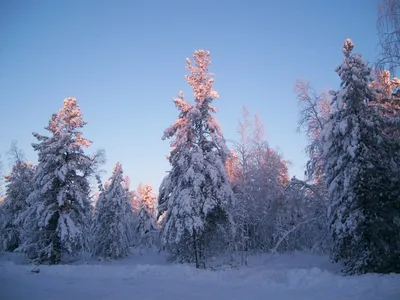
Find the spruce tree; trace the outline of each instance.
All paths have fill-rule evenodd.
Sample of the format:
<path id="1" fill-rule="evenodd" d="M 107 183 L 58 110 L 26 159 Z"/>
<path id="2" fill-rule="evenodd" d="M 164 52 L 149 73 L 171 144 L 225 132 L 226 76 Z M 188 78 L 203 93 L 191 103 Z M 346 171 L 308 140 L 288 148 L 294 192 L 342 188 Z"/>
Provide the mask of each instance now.
<path id="1" fill-rule="evenodd" d="M 150 185 L 144 184 L 146 185 L 140 185 L 137 192 L 138 196 L 139 208 L 137 212 L 137 216 L 136 225 L 135 235 L 137 239 L 139 245 L 146 247 L 150 247 L 155 245 L 158 229 L 156 223 L 156 200 L 157 198 L 154 194 Z"/>
<path id="2" fill-rule="evenodd" d="M 75 98 L 65 98 L 63 107 L 58 113 L 53 115 L 46 129 L 51 133 L 50 137 L 34 133 L 38 143 L 33 144 L 33 148 L 38 152 L 38 163 L 34 179 L 34 190 L 28 198 L 29 209 L 24 216 L 24 230 L 28 233 L 28 237 L 21 249 L 37 262 L 47 264 L 56 264 L 77 254 L 88 249 L 88 234 L 91 215 L 90 190 L 88 178 L 93 172 L 93 159 L 84 153 L 83 147 L 87 147 L 92 143 L 84 138 L 80 130 L 86 123 L 82 118 L 82 114 Z"/>
<path id="3" fill-rule="evenodd" d="M 33 190 L 34 184 L 33 180 L 35 172 L 35 166 L 25 161 L 21 152 L 15 148 L 11 148 L 17 150 L 18 155 L 14 156 L 15 161 L 10 174 L 5 176 L 6 182 L 6 196 L 3 205 L 3 215 L 0 221 L 0 236 L 1 242 L 0 249 L 7 251 L 13 251 L 20 246 L 26 235 L 23 230 L 20 217 L 28 209 L 28 205 L 27 201 L 28 197 Z"/>
<path id="4" fill-rule="evenodd" d="M 323 155 L 325 182 L 327 186 L 331 205 L 329 209 L 329 216 L 333 243 L 332 256 L 335 261 L 341 261 L 345 264 L 344 272 L 349 274 L 373 272 L 388 272 L 400 270 L 399 257 L 399 211 L 398 174 L 394 174 L 392 165 L 393 159 L 392 155 L 396 150 L 397 144 L 386 138 L 383 132 L 384 124 L 380 114 L 368 104 L 375 100 L 375 95 L 369 85 L 370 70 L 362 59 L 360 55 L 351 53 L 354 46 L 351 40 L 347 39 L 344 44 L 343 51 L 345 57 L 342 64 L 336 70 L 341 79 L 341 89 L 334 94 L 333 100 L 335 105 L 334 111 L 324 128 L 322 136 L 324 150 Z"/>
<path id="5" fill-rule="evenodd" d="M 197 268 L 204 267 L 206 258 L 212 250 L 223 249 L 230 238 L 231 218 L 227 210 L 228 204 L 233 200 L 233 195 L 225 169 L 225 161 L 229 154 L 221 129 L 213 115 L 216 110 L 211 104 L 219 96 L 213 88 L 213 74 L 207 72 L 210 65 L 210 51 L 199 50 L 194 52 L 194 64 L 187 58 L 187 67 L 190 73 L 186 78 L 188 84 L 192 87 L 195 103 L 191 104 L 185 100 L 182 91 L 174 102 L 180 113 L 178 119 L 168 128 L 164 132 L 163 139 L 171 138 L 172 150 L 169 159 L 172 169 L 161 184 L 158 201 L 159 205 L 159 215 L 165 213 L 162 223 L 162 244 L 174 254 L 178 260 L 183 261 L 195 262 Z"/>
<path id="6" fill-rule="evenodd" d="M 129 194 L 124 186 L 124 180 L 122 167 L 121 163 L 117 163 L 108 184 L 101 192 L 98 200 L 96 204 L 95 220 L 93 234 L 93 254 L 96 256 L 109 259 L 117 259 L 125 257 L 129 254 L 129 248 L 131 241 L 131 234 L 130 229 L 132 225 L 132 215 L 133 211 L 131 205 Z"/>

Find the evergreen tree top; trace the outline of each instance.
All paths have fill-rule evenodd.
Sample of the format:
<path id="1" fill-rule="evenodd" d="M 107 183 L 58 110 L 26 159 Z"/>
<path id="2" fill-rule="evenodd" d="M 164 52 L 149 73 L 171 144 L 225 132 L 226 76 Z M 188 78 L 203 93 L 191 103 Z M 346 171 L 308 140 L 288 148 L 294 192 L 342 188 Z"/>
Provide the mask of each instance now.
<path id="1" fill-rule="evenodd" d="M 349 57 L 354 47 L 354 44 L 351 39 L 347 38 L 344 43 L 342 49 L 343 52 L 346 57 Z"/>
<path id="2" fill-rule="evenodd" d="M 87 139 L 83 137 L 83 133 L 80 130 L 88 123 L 83 120 L 83 115 L 79 106 L 76 98 L 70 97 L 66 97 L 63 102 L 63 106 L 58 113 L 54 113 L 51 118 L 48 125 L 44 128 L 51 132 L 54 136 L 59 137 L 67 135 L 73 140 L 72 148 L 77 149 L 83 146 L 86 147 L 90 146 L 92 142 Z M 32 134 L 40 141 L 44 141 L 49 139 L 36 133 Z"/>
<path id="3" fill-rule="evenodd" d="M 375 96 L 373 92 L 369 87 L 371 70 L 370 69 L 362 58 L 360 54 L 352 54 L 354 44 L 351 39 L 346 39 L 342 48 L 345 57 L 341 65 L 336 68 L 336 71 L 342 80 L 341 85 L 342 89 L 338 92 L 330 92 L 333 95 L 332 102 L 336 104 L 336 109 L 340 110 L 344 108 L 355 109 L 359 109 L 361 105 L 367 104 L 375 99 Z"/>

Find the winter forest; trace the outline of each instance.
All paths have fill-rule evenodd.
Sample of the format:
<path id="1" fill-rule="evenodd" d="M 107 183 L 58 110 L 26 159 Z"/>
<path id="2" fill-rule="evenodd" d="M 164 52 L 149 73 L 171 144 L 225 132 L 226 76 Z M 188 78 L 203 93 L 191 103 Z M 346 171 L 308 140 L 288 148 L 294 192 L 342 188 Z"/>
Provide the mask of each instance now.
<path id="1" fill-rule="evenodd" d="M 43 120 L 47 134 L 32 133 L 36 141 L 32 146 L 38 157 L 37 165 L 27 161 L 17 142 L 12 143 L 7 156 L 14 162 L 10 174 L 3 174 L 5 191 L 0 200 L 0 252 L 23 256 L 30 265 L 73 265 L 84 257 L 103 262 L 119 261 L 146 253 L 165 254 L 172 265 L 191 265 L 197 269 L 214 270 L 218 259 L 232 268 L 246 268 L 253 257 L 263 254 L 280 255 L 297 252 L 328 256 L 333 263 L 338 264 L 342 275 L 383 274 L 400 273 L 400 79 L 394 76 L 399 63 L 399 1 L 388 1 L 388 11 L 382 10 L 378 23 L 385 21 L 384 29 L 391 24 L 397 29 L 395 33 L 380 32 L 382 54 L 378 62 L 365 62 L 355 39 L 347 38 L 336 49 L 342 52 L 342 60 L 332 67 L 340 81 L 340 89 L 324 92 L 315 91 L 311 83 L 301 79 L 293 83 L 293 99 L 299 106 L 298 131 L 309 139 L 306 151 L 308 159 L 304 172 L 304 180 L 289 176 L 288 167 L 291 159 L 270 146 L 265 136 L 263 122 L 257 113 L 249 111 L 244 105 L 237 127 L 238 140 L 228 143 L 218 122 L 218 107 L 219 95 L 215 88 L 211 51 L 195 50 L 191 58 L 186 58 L 186 81 L 192 92 L 189 96 L 180 91 L 170 104 L 176 107 L 176 121 L 159 130 L 171 150 L 167 157 L 170 166 L 160 186 L 156 188 L 148 184 L 132 187 L 122 164 L 118 162 L 106 180 L 102 180 L 100 174 L 106 158 L 106 149 L 92 150 L 90 137 L 83 134 L 87 121 L 76 97 L 68 97 L 60 102 L 60 109 L 47 120 Z M 395 19 L 390 13 L 396 8 Z"/>

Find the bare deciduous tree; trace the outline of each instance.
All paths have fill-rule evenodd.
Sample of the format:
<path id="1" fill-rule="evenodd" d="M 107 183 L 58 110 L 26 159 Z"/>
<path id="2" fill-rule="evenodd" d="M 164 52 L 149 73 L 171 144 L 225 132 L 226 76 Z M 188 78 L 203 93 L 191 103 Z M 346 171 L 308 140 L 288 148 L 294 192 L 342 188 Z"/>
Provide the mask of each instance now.
<path id="1" fill-rule="evenodd" d="M 379 43 L 381 50 L 380 56 L 376 66 L 380 69 L 387 69 L 394 73 L 396 68 L 400 66 L 400 0 L 385 0 L 380 3 L 378 7 L 378 15 L 377 26 L 379 38 Z"/>
<path id="2" fill-rule="evenodd" d="M 327 93 L 318 94 L 311 86 L 309 82 L 298 78 L 294 87 L 294 91 L 297 95 L 297 98 L 301 107 L 299 123 L 298 124 L 298 131 L 305 130 L 309 143 L 306 149 L 309 159 L 306 168 L 306 176 L 307 180 L 314 180 L 319 181 L 322 175 L 321 160 L 320 160 L 322 148 L 319 137 L 325 123 L 331 110 L 329 97 Z"/>

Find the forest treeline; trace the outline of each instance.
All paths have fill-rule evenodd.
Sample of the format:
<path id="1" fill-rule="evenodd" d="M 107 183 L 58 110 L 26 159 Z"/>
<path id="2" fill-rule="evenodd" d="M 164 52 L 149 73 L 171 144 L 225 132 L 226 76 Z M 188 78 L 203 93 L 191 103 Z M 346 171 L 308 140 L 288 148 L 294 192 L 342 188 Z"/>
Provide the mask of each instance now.
<path id="1" fill-rule="evenodd" d="M 174 261 L 194 263 L 199 268 L 204 268 L 211 257 L 229 253 L 233 263 L 247 264 L 248 254 L 264 252 L 309 251 L 331 254 L 332 260 L 343 263 L 345 274 L 400 272 L 400 119 L 398 115 L 400 103 L 399 79 L 392 77 L 390 71 L 369 66 L 360 55 L 353 52 L 354 44 L 347 38 L 342 46 L 343 60 L 336 70 L 341 82 L 339 90 L 318 94 L 307 81 L 299 80 L 294 87 L 300 107 L 299 130 L 307 134 L 308 144 L 306 149 L 308 156 L 304 180 L 289 177 L 287 160 L 265 140 L 262 121 L 245 108 L 238 126 L 238 140 L 229 148 L 216 118 L 215 100 L 220 97 L 213 87 L 214 74 L 210 73 L 210 51 L 196 50 L 192 59 L 186 59 L 188 73 L 186 79 L 193 92 L 193 101 L 188 101 L 181 91 L 173 102 L 179 112 L 176 121 L 164 130 L 163 139 L 169 140 L 171 148 L 168 158 L 171 168 L 163 180 L 156 194 L 149 185 L 141 185 L 135 190 L 130 190 L 129 177 L 124 176 L 122 164 L 117 163 L 110 178 L 103 183 L 97 173 L 104 161 L 104 151 L 90 153 L 86 150 L 92 143 L 81 133 L 86 123 L 76 99 L 66 98 L 61 109 L 52 115 L 46 127 L 47 135 L 33 134 L 37 141 L 32 146 L 39 156 L 36 166 L 25 160 L 22 151 L 13 143 L 10 154 L 14 162 L 10 175 L 5 176 L 6 190 L 0 206 L 0 246 L 3 251 L 21 252 L 34 262 L 42 264 L 55 264 L 68 262 L 89 251 L 95 258 L 116 259 L 128 256 L 132 247 L 153 248 L 170 253 Z M 90 184 L 97 179 L 97 191 L 93 192 Z"/>

